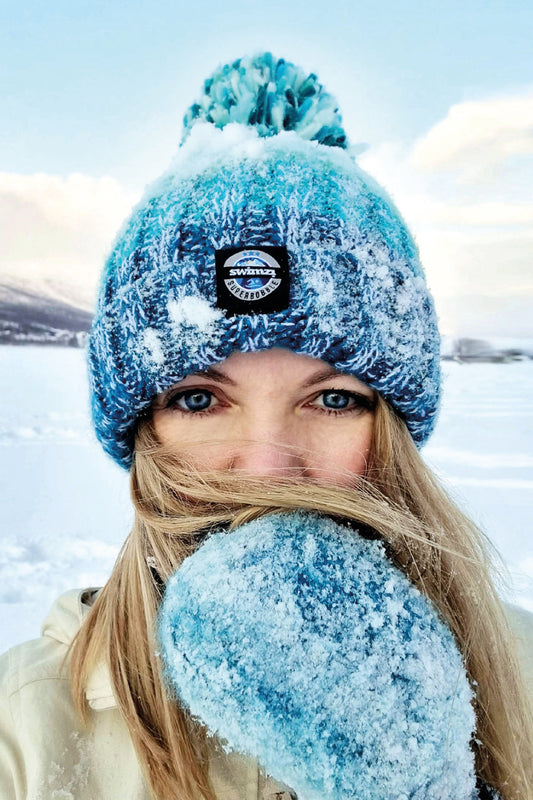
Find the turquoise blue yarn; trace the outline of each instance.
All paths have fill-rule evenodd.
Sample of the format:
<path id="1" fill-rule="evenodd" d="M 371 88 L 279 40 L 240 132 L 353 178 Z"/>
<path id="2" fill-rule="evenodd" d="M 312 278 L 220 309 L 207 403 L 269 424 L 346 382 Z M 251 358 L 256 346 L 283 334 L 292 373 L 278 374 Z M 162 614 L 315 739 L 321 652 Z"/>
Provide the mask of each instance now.
<path id="1" fill-rule="evenodd" d="M 199 100 L 186 115 L 186 135 L 168 172 L 151 186 L 119 234 L 104 271 L 88 347 L 94 428 L 107 453 L 126 469 L 131 465 L 136 420 L 148 409 L 154 397 L 191 372 L 203 370 L 237 352 L 282 347 L 323 360 L 373 386 L 403 416 L 417 446 L 426 441 L 435 424 L 440 394 L 439 337 L 434 306 L 426 285 L 415 242 L 395 206 L 380 186 L 357 165 L 346 143 L 335 101 L 316 81 L 295 66 L 267 55 L 240 60 L 215 72 Z M 291 280 L 290 307 L 282 312 L 228 316 L 216 309 L 215 249 L 263 245 L 287 247 Z M 300 109 L 293 120 L 287 108 Z"/>
<path id="2" fill-rule="evenodd" d="M 309 74 L 283 59 L 276 60 L 269 52 L 255 57 L 241 58 L 232 63 L 219 67 L 204 84 L 203 93 L 185 114 L 183 141 L 187 138 L 191 128 L 198 121 L 207 121 L 219 128 L 233 122 L 255 127 L 261 136 L 272 136 L 284 130 L 294 130 L 303 138 L 316 141 L 329 146 L 347 147 L 347 139 L 335 98 L 322 87 L 314 73 Z"/>
<path id="3" fill-rule="evenodd" d="M 170 691 L 230 749 L 254 756 L 270 775 L 291 787 L 302 800 L 429 800 L 472 800 L 477 797 L 471 741 L 475 725 L 471 693 L 462 659 L 452 635 L 432 605 L 387 558 L 382 542 L 363 539 L 356 532 L 327 518 L 307 513 L 268 515 L 228 533 L 217 532 L 186 560 L 167 584 L 159 621 L 161 655 Z"/>

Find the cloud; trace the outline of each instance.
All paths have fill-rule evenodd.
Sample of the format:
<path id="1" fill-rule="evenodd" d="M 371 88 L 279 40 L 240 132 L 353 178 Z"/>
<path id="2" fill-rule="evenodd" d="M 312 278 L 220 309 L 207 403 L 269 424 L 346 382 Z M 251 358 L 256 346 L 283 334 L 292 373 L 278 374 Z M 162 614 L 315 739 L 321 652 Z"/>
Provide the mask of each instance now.
<path id="1" fill-rule="evenodd" d="M 417 141 L 412 153 L 412 162 L 416 168 L 429 171 L 457 169 L 474 176 L 514 156 L 533 154 L 533 90 L 511 97 L 501 97 L 460 103 L 452 106 L 446 116 Z"/>
<path id="2" fill-rule="evenodd" d="M 518 226 L 533 227 L 533 203 L 519 203 L 496 201 L 486 201 L 477 203 L 459 202 L 453 203 L 440 201 L 436 199 L 429 203 L 426 195 L 417 196 L 413 195 L 410 200 L 409 205 L 412 213 L 416 210 L 417 218 L 422 222 L 435 223 L 463 228 L 473 227 L 478 228 L 492 228 L 496 227 L 501 230 Z"/>
<path id="3" fill-rule="evenodd" d="M 474 335 L 478 333 L 517 336 L 533 335 L 533 204 L 530 197 L 533 180 L 533 92 L 454 105 L 442 119 L 411 146 L 390 142 L 370 150 L 359 158 L 360 164 L 388 189 L 415 236 L 440 315 L 442 327 L 445 333 Z"/>
<path id="4" fill-rule="evenodd" d="M 0 235 L 2 242 L 0 261 L 0 281 L 5 280 L 17 284 L 28 284 L 47 293 L 74 300 L 88 308 L 92 307 L 99 274 L 117 229 L 137 198 L 123 189 L 115 179 L 109 177 L 95 178 L 80 174 L 73 174 L 65 178 L 46 174 L 23 175 L 11 173 L 0 173 Z"/>

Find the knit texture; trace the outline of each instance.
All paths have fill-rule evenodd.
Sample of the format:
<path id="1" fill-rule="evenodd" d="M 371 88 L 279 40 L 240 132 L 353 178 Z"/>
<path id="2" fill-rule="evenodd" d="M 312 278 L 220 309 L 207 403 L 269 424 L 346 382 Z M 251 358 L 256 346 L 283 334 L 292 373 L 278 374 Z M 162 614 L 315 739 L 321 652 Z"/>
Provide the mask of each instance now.
<path id="1" fill-rule="evenodd" d="M 135 421 L 157 395 L 191 372 L 203 370 L 236 352 L 282 347 L 323 360 L 377 389 L 403 415 L 417 445 L 424 443 L 433 428 L 439 400 L 439 340 L 434 306 L 426 286 L 415 243 L 387 193 L 359 168 L 348 150 L 333 99 L 290 64 L 275 68 L 269 60 L 261 73 L 257 66 L 223 70 L 186 117 L 188 134 L 167 174 L 151 186 L 120 233 L 104 272 L 89 344 L 93 420 L 97 434 L 107 452 L 126 469 L 131 464 Z M 263 245 L 287 247 L 291 288 L 289 307 L 282 311 L 231 315 L 216 306 L 215 249 Z"/>
<path id="2" fill-rule="evenodd" d="M 273 777 L 289 785 L 302 800 L 429 800 L 469 800 L 477 796 L 470 740 L 474 727 L 471 693 L 460 654 L 452 636 L 432 605 L 386 557 L 383 544 L 361 538 L 358 533 L 329 519 L 309 513 L 264 516 L 229 533 L 217 532 L 182 564 L 167 586 L 158 624 L 162 657 L 171 690 L 211 731 L 227 741 L 227 747 L 254 756 Z"/>
<path id="3" fill-rule="evenodd" d="M 272 136 L 283 130 L 295 130 L 301 138 L 317 141 L 330 146 L 347 147 L 347 139 L 335 98 L 323 88 L 314 74 L 308 75 L 298 67 L 282 59 L 275 60 L 269 52 L 253 58 L 244 58 L 220 67 L 205 81 L 202 94 L 185 114 L 183 140 L 188 136 L 191 128 L 198 121 L 210 122 L 220 129 L 232 121 L 255 127 L 261 136 Z"/>

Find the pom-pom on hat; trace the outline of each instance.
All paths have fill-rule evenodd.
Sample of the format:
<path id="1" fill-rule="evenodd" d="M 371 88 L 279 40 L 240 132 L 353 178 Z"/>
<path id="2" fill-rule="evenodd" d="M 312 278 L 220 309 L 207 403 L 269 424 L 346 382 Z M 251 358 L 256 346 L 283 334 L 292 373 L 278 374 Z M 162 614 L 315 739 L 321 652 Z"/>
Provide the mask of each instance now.
<path id="1" fill-rule="evenodd" d="M 250 351 L 281 347 L 326 361 L 340 371 L 352 374 L 381 393 L 404 418 L 416 444 L 423 444 L 434 427 L 439 395 L 439 340 L 436 317 L 414 241 L 390 198 L 354 161 L 334 98 L 310 75 L 290 63 L 265 54 L 219 68 L 206 82 L 200 99 L 186 112 L 183 139 L 170 169 L 148 189 L 118 237 L 105 268 L 88 345 L 94 426 L 105 450 L 124 468 L 131 465 L 136 420 L 157 395 L 190 373 L 206 369 L 237 351 Z"/>

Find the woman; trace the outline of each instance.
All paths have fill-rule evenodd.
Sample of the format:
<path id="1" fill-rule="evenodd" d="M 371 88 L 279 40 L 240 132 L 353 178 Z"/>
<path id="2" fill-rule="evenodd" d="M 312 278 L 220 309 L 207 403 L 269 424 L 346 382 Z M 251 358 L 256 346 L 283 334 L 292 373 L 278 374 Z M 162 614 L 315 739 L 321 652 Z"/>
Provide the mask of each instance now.
<path id="1" fill-rule="evenodd" d="M 42 639 L 15 649 L 3 659 L 0 783 L 5 798 L 256 798 L 290 791 L 264 774 L 254 760 L 224 750 L 167 690 L 156 635 L 158 611 L 167 581 L 213 528 L 237 525 L 273 510 L 307 509 L 357 523 L 386 542 L 392 559 L 435 605 L 455 636 L 475 695 L 477 730 L 474 746 L 480 798 L 494 789 L 505 799 L 532 798 L 531 746 L 533 727 L 529 702 L 514 654 L 515 646 L 493 587 L 482 536 L 446 496 L 416 452 L 434 427 L 439 397 L 439 340 L 435 315 L 414 242 L 388 196 L 354 163 L 334 100 L 312 76 L 267 54 L 220 68 L 206 83 L 203 95 L 186 113 L 184 138 L 172 168 L 151 187 L 120 234 L 105 270 L 89 345 L 93 422 L 106 452 L 130 472 L 136 520 L 106 587 L 65 596 L 49 616 Z"/>

